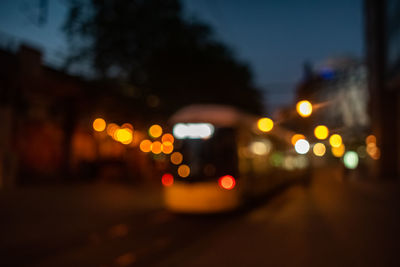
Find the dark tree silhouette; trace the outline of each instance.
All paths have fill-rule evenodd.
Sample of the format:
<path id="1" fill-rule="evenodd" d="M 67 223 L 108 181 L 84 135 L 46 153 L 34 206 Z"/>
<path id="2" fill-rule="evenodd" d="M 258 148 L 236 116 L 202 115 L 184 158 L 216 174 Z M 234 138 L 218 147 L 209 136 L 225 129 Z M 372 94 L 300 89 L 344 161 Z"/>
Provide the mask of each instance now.
<path id="1" fill-rule="evenodd" d="M 182 6 L 178 0 L 121 0 L 117 1 L 101 0 L 84 1 L 69 0 L 70 7 L 68 16 L 63 29 L 68 36 L 73 49 L 68 63 L 77 63 L 88 62 L 96 72 L 97 78 L 106 79 L 115 79 L 131 86 L 132 94 L 145 99 L 150 96 L 160 100 L 158 107 L 165 115 L 184 105 L 192 103 L 215 103 L 230 104 L 254 113 L 259 113 L 261 109 L 261 97 L 252 83 L 252 79 L 249 67 L 235 59 L 229 49 L 221 43 L 213 39 L 211 28 L 199 22 L 189 22 L 183 18 Z"/>

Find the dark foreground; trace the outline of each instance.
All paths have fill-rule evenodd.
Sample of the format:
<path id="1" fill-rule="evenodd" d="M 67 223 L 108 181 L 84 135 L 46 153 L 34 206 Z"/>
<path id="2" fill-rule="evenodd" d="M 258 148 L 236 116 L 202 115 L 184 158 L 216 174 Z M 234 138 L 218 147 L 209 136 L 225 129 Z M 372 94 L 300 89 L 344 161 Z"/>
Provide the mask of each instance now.
<path id="1" fill-rule="evenodd" d="M 259 206 L 249 210 L 226 215 L 212 216 L 185 216 L 172 214 L 162 209 L 160 191 L 148 188 L 135 188 L 112 185 L 72 186 L 16 189 L 16 191 L 0 192 L 1 223 L 0 228 L 0 266 L 400 266 L 400 261 L 397 253 L 400 236 L 400 188 L 398 183 L 369 183 L 358 181 L 340 181 L 329 172 L 324 171 L 316 174 L 310 186 L 295 185 L 272 197 Z"/>

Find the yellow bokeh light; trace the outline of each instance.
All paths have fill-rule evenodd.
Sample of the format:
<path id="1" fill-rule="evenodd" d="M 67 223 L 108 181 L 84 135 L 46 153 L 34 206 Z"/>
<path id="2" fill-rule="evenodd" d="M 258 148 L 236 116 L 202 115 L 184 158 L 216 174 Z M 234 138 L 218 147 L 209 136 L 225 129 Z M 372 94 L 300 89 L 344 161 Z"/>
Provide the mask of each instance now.
<path id="1" fill-rule="evenodd" d="M 152 125 L 149 129 L 149 135 L 154 138 L 157 138 L 162 135 L 162 129 L 160 125 L 154 124 L 156 125 Z"/>
<path id="2" fill-rule="evenodd" d="M 104 119 L 100 118 L 98 118 L 93 121 L 93 129 L 96 131 L 100 132 L 104 131 L 106 127 L 106 123 Z"/>
<path id="3" fill-rule="evenodd" d="M 268 132 L 271 131 L 274 125 L 273 121 L 271 119 L 267 118 L 262 118 L 258 120 L 257 125 L 260 130 L 264 132 Z"/>
<path id="4" fill-rule="evenodd" d="M 343 156 L 345 152 L 345 148 L 344 144 L 342 144 L 337 147 L 333 147 L 332 146 L 331 151 L 333 155 L 334 156 L 339 158 Z"/>
<path id="5" fill-rule="evenodd" d="M 173 135 L 169 133 L 165 133 L 162 137 L 161 140 L 163 143 L 168 142 L 170 142 L 172 144 L 174 143 L 174 139 Z"/>
<path id="6" fill-rule="evenodd" d="M 329 142 L 332 147 L 340 147 L 340 146 L 342 143 L 342 138 L 341 136 L 337 134 L 333 134 L 329 139 Z"/>
<path id="7" fill-rule="evenodd" d="M 367 145 L 372 144 L 376 144 L 376 137 L 374 135 L 370 135 L 366 137 L 366 143 Z"/>
<path id="8" fill-rule="evenodd" d="M 296 109 L 299 115 L 303 117 L 307 117 L 311 115 L 312 111 L 312 106 L 310 102 L 306 100 L 301 100 L 303 101 L 299 101 L 296 106 Z"/>
<path id="9" fill-rule="evenodd" d="M 168 154 L 172 153 L 172 152 L 174 148 L 173 144 L 171 142 L 167 141 L 165 142 L 163 142 L 162 145 L 162 151 L 164 154 Z"/>
<path id="10" fill-rule="evenodd" d="M 140 147 L 139 145 L 141 151 L 143 152 L 147 152 L 146 153 L 151 151 L 152 142 L 149 140 L 143 140 L 142 142 L 141 140 Z"/>
<path id="11" fill-rule="evenodd" d="M 152 143 L 151 148 L 152 153 L 156 154 L 160 154 L 162 151 L 162 146 L 161 142 L 157 141 L 156 141 Z"/>
<path id="12" fill-rule="evenodd" d="M 173 164 L 178 165 L 183 161 L 183 155 L 179 152 L 175 152 L 171 154 L 171 158 L 170 159 Z"/>
<path id="13" fill-rule="evenodd" d="M 300 134 L 296 134 L 292 136 L 291 141 L 291 142 L 294 146 L 298 140 L 302 139 L 306 139 L 306 137 L 304 135 Z"/>
<path id="14" fill-rule="evenodd" d="M 190 167 L 187 165 L 184 164 L 178 167 L 178 175 L 183 178 L 185 178 L 189 176 L 190 174 Z"/>
<path id="15" fill-rule="evenodd" d="M 326 148 L 324 144 L 322 143 L 316 143 L 313 148 L 313 152 L 316 156 L 320 156 L 321 157 L 325 154 L 326 150 Z"/>
<path id="16" fill-rule="evenodd" d="M 115 135 L 114 135 L 117 141 L 121 142 L 123 144 L 128 144 L 132 142 L 133 137 L 132 130 L 131 130 L 127 128 L 122 128 L 124 129 L 120 129 L 116 130 Z"/>
<path id="17" fill-rule="evenodd" d="M 329 131 L 327 127 L 323 125 L 318 125 L 314 130 L 314 134 L 317 139 L 323 140 L 327 138 L 329 134 Z"/>

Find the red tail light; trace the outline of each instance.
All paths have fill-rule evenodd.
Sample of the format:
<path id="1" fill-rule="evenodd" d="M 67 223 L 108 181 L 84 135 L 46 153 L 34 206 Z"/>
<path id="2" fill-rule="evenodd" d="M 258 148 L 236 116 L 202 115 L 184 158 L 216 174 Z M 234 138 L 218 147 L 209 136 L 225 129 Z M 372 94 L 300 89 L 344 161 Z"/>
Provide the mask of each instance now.
<path id="1" fill-rule="evenodd" d="M 174 180 L 173 175 L 172 175 L 168 173 L 167 173 L 163 175 L 161 179 L 161 181 L 164 187 L 165 186 L 171 186 L 173 184 Z"/>
<path id="2" fill-rule="evenodd" d="M 220 177 L 218 181 L 219 186 L 224 189 L 229 190 L 233 189 L 235 187 L 236 183 L 236 182 L 235 178 L 230 175 L 227 175 Z"/>

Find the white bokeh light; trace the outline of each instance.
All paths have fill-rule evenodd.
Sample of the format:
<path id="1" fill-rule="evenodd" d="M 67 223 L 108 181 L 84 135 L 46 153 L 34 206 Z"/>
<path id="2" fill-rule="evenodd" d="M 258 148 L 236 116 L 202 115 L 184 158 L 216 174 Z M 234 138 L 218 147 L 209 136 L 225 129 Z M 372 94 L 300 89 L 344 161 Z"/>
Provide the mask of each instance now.
<path id="1" fill-rule="evenodd" d="M 301 139 L 297 141 L 295 145 L 295 149 L 297 153 L 301 154 L 305 154 L 309 151 L 310 147 L 310 146 L 309 142 L 304 139 Z"/>

